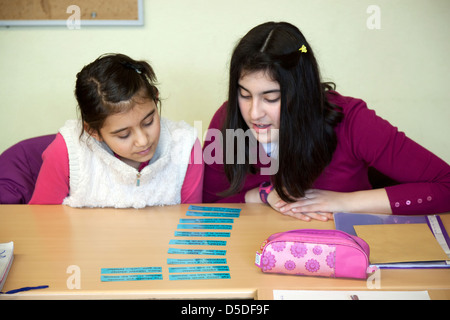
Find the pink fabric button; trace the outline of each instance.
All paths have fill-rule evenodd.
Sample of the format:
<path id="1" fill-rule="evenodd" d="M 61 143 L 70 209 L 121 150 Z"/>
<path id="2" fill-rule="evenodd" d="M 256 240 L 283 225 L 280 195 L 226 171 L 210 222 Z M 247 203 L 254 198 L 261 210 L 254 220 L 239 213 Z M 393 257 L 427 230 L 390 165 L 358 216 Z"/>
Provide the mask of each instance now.
<path id="1" fill-rule="evenodd" d="M 420 205 L 423 201 L 420 197 L 417 201 Z"/>
<path id="2" fill-rule="evenodd" d="M 400 205 L 399 201 L 398 203 L 397 201 L 395 204 L 395 208 L 396 206 L 398 208 Z"/>
<path id="3" fill-rule="evenodd" d="M 410 199 L 409 201 L 408 199 L 406 202 L 406 206 L 407 204 L 409 206 L 411 203 Z"/>
<path id="4" fill-rule="evenodd" d="M 432 197 L 430 196 L 428 196 L 427 199 L 427 201 L 432 201 Z"/>

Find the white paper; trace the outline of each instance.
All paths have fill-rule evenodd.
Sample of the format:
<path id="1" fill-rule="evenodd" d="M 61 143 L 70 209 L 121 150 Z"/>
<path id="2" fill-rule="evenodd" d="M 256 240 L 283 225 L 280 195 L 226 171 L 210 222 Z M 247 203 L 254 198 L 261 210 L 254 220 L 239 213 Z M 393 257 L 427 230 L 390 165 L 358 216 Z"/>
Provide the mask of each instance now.
<path id="1" fill-rule="evenodd" d="M 0 291 L 1 291 L 6 280 L 7 275 L 13 259 L 13 254 L 14 246 L 13 242 L 8 242 L 10 243 L 0 243 Z"/>
<path id="2" fill-rule="evenodd" d="M 274 300 L 352 300 L 352 296 L 359 300 L 431 300 L 427 291 L 328 291 L 306 290 L 273 290 L 273 296 Z"/>

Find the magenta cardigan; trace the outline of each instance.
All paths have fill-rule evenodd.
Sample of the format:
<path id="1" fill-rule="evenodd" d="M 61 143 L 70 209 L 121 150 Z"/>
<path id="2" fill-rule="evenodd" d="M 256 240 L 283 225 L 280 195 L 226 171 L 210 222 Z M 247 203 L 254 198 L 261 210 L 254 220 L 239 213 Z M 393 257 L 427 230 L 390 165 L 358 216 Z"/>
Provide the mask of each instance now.
<path id="1" fill-rule="evenodd" d="M 386 188 L 393 214 L 430 214 L 446 212 L 450 212 L 450 166 L 435 155 L 410 139 L 387 121 L 376 115 L 375 111 L 368 109 L 366 104 L 363 100 L 342 96 L 336 92 L 330 92 L 328 98 L 331 103 L 339 106 L 343 109 L 344 119 L 335 129 L 337 136 L 338 144 L 330 163 L 314 183 L 313 188 L 341 192 L 350 192 L 360 190 L 367 190 L 372 188 L 368 178 L 368 167 L 372 167 L 400 184 Z M 268 176 L 258 174 L 246 176 L 242 191 L 228 198 L 221 198 L 216 194 L 227 189 L 229 185 L 222 164 L 205 164 L 203 194 L 203 202 L 245 202 L 245 194 L 248 190 L 258 187 L 261 182 L 270 180 Z M 209 128 L 221 129 L 226 116 L 226 102 L 216 112 L 210 124 Z M 207 134 L 204 150 L 211 142 Z M 257 167 L 264 167 L 258 162 Z"/>

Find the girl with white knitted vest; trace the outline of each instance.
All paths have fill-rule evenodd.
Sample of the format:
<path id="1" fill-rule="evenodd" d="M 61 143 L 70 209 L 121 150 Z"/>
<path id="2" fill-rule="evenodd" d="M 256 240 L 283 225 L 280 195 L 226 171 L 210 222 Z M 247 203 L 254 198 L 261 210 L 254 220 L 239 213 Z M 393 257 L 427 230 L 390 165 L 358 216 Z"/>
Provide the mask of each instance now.
<path id="1" fill-rule="evenodd" d="M 100 57 L 85 67 L 78 73 L 75 93 L 82 120 L 69 120 L 59 131 L 55 139 L 43 153 L 43 162 L 30 204 L 63 204 L 74 207 L 92 207 L 141 208 L 147 206 L 202 202 L 203 172 L 203 163 L 200 143 L 193 128 L 184 122 L 176 122 L 160 117 L 157 106 L 160 105 L 159 93 L 155 85 L 156 77 L 150 65 L 144 61 L 136 61 L 122 54 L 108 54 Z"/>

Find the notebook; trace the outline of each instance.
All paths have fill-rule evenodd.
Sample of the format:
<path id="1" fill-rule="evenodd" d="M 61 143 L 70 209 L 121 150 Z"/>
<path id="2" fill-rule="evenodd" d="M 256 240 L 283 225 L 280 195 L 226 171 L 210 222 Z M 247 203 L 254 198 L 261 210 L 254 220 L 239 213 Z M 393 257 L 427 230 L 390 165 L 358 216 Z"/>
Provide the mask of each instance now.
<path id="1" fill-rule="evenodd" d="M 0 243 L 0 291 L 1 291 L 5 282 L 13 260 L 13 254 L 14 246 L 13 242 L 8 242 L 10 243 Z"/>
<path id="2" fill-rule="evenodd" d="M 355 225 L 354 227 L 358 236 L 363 239 L 369 244 L 370 250 L 370 263 L 375 264 L 397 263 L 404 262 L 419 262 L 444 261 L 448 259 L 444 251 L 434 237 L 432 232 L 426 224 L 389 224 L 367 225 Z"/>
<path id="3" fill-rule="evenodd" d="M 430 230 L 447 257 L 447 260 L 423 262 L 373 263 L 374 264 L 381 268 L 389 269 L 421 268 L 450 268 L 450 240 L 439 216 L 438 215 L 420 216 L 402 216 L 394 215 L 372 214 L 363 214 L 338 212 L 334 214 L 335 225 L 336 229 L 357 236 L 354 226 L 381 225 L 404 224 L 426 224 L 429 229 Z"/>

